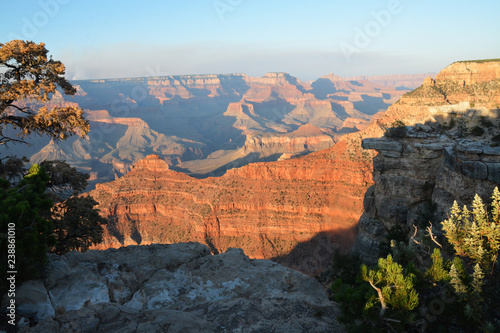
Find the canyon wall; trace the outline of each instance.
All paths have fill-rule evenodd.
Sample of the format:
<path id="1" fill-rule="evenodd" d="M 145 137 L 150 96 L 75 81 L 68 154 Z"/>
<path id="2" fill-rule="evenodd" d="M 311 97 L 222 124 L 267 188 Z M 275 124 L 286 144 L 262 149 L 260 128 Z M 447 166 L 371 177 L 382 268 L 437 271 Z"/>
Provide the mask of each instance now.
<path id="1" fill-rule="evenodd" d="M 347 150 L 345 143 L 323 151 L 298 158 L 269 163 L 255 163 L 236 169 L 229 170 L 223 177 L 198 179 L 169 169 L 168 165 L 154 154 L 138 162 L 130 172 L 116 181 L 99 185 L 90 194 L 98 201 L 101 214 L 110 219 L 105 236 L 105 242 L 97 247 L 101 249 L 125 245 L 159 243 L 173 243 L 183 241 L 197 241 L 207 244 L 215 254 L 232 247 L 242 248 L 251 258 L 273 258 L 287 265 L 309 273 L 315 272 L 329 264 L 334 250 L 350 248 L 354 240 L 357 221 L 362 210 L 361 200 L 366 188 L 371 182 L 371 170 L 368 157 L 345 160 L 342 156 Z M 300 248 L 302 243 L 324 252 L 315 255 Z"/>
<path id="2" fill-rule="evenodd" d="M 500 110 L 496 106 L 496 98 L 500 93 L 500 62 L 489 61 L 485 62 L 458 62 L 449 66 L 436 76 L 436 81 L 430 78 L 418 89 L 406 95 L 379 119 L 387 124 L 390 120 L 401 119 L 408 124 L 413 124 L 403 138 L 368 138 L 361 141 L 364 149 L 375 150 L 378 154 L 373 160 L 373 175 L 374 185 L 369 188 L 364 199 L 364 211 L 359 223 L 359 232 L 353 249 L 369 262 L 377 262 L 379 243 L 385 242 L 389 231 L 397 226 L 412 235 L 415 227 L 422 229 L 431 219 L 435 221 L 434 230 L 438 235 L 440 231 L 439 222 L 445 218 L 454 201 L 461 205 L 470 204 L 476 193 L 487 201 L 494 188 L 500 184 Z"/>

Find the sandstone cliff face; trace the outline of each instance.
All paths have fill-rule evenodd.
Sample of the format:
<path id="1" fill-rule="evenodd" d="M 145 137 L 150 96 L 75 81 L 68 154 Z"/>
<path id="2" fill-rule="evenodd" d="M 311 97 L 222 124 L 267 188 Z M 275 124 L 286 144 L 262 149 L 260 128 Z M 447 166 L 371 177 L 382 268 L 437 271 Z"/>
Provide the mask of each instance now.
<path id="1" fill-rule="evenodd" d="M 414 125 L 403 139 L 380 138 L 363 140 L 363 148 L 376 150 L 378 154 L 373 161 L 373 175 L 374 185 L 368 189 L 364 201 L 364 212 L 359 222 L 359 233 L 353 249 L 362 254 L 367 261 L 375 262 L 378 255 L 378 244 L 386 240 L 387 232 L 396 226 L 401 226 L 409 233 L 414 231 L 413 226 L 428 222 L 421 219 L 433 214 L 437 221 L 442 220 L 455 200 L 461 205 L 470 203 L 476 193 L 486 199 L 490 196 L 494 187 L 500 185 L 500 150 L 497 146 L 500 123 L 500 111 L 496 108 L 492 108 L 492 99 L 500 93 L 498 64 L 465 62 L 452 64 L 436 76 L 436 80 L 428 79 L 420 88 L 406 95 L 377 120 L 377 124 L 388 125 L 391 121 L 399 119 L 410 125 Z M 475 128 L 483 128 L 484 134 L 477 136 L 464 137 L 464 131 Z M 376 132 L 374 124 L 364 132 Z M 451 127 L 455 122 L 462 122 L 460 126 Z M 428 121 L 428 126 L 415 123 Z M 435 211 L 430 211 L 431 206 L 435 206 Z"/>
<path id="2" fill-rule="evenodd" d="M 229 247 L 241 247 L 251 258 L 274 258 L 288 265 L 312 273 L 328 265 L 336 248 L 348 249 L 354 240 L 356 222 L 362 210 L 362 195 L 371 182 L 371 169 L 368 156 L 354 158 L 355 152 L 348 152 L 345 143 L 329 149 L 300 158 L 270 163 L 255 163 L 241 168 L 228 171 L 224 176 L 216 178 L 196 179 L 169 169 L 167 164 L 153 155 L 138 163 L 128 174 L 113 182 L 99 185 L 90 194 L 98 201 L 101 214 L 110 219 L 104 243 L 99 248 L 116 247 L 133 244 L 172 243 L 191 240 L 203 242 L 211 247 L 214 253 L 225 251 Z M 311 248 L 328 252 L 317 255 L 307 251 L 292 251 L 308 241 Z"/>
<path id="3" fill-rule="evenodd" d="M 336 305 L 329 301 L 322 287 L 317 281 L 298 272 L 266 260 L 251 260 L 239 249 L 231 249 L 222 254 L 212 256 L 207 247 L 197 243 L 185 243 L 168 245 L 137 246 L 105 251 L 72 252 L 62 256 L 51 255 L 46 279 L 28 281 L 19 287 L 16 294 L 18 322 L 19 332 L 200 332 L 269 332 L 273 331 L 294 332 L 343 332 L 344 328 L 336 321 L 338 310 Z"/>
<path id="4" fill-rule="evenodd" d="M 375 115 L 370 125 L 364 131 L 345 135 L 332 147 L 303 157 L 269 163 L 254 163 L 238 169 L 230 170 L 220 178 L 194 179 L 165 168 L 162 172 L 149 176 L 138 168 L 119 180 L 99 187 L 92 195 L 99 201 L 103 214 L 112 219 L 104 247 L 156 242 L 167 243 L 188 240 L 196 240 L 209 245 L 215 254 L 232 246 L 242 247 L 253 258 L 271 258 L 307 272 L 313 272 L 328 265 L 334 248 L 340 245 L 348 248 L 355 233 L 356 224 L 363 210 L 363 196 L 372 183 L 372 151 L 361 149 L 361 141 L 366 138 L 383 136 L 383 129 L 396 120 L 403 120 L 408 126 L 432 120 L 447 124 L 458 115 L 470 115 L 477 123 L 482 115 L 491 116 L 490 109 L 485 106 L 490 95 L 495 93 L 495 86 L 487 82 L 489 89 L 480 90 L 473 96 L 465 94 L 478 86 L 472 85 L 460 88 L 454 96 L 465 96 L 465 104 L 451 104 L 449 95 L 443 94 L 444 89 L 451 91 L 449 82 L 430 79 L 421 88 L 404 96 L 385 113 Z M 413 184 L 415 189 L 404 193 L 391 192 L 390 199 L 379 198 L 374 204 L 374 187 L 368 193 L 364 207 L 377 216 L 377 206 L 388 221 L 385 228 L 383 223 L 362 221 L 359 226 L 360 232 L 357 248 L 368 256 L 392 224 L 410 216 L 401 207 L 420 208 L 423 199 L 434 194 L 429 189 L 439 182 L 425 178 L 440 162 L 431 142 L 419 142 L 424 148 L 411 148 L 422 152 L 422 156 L 410 156 L 399 164 L 395 162 L 405 149 L 396 144 L 395 152 L 388 150 L 376 159 L 375 170 L 382 164 L 397 174 L 404 174 L 406 169 L 415 171 L 419 175 L 387 180 L 377 193 L 392 191 L 390 181 L 403 184 Z M 328 97 L 329 87 L 338 81 L 347 89 L 349 84 L 334 76 L 329 76 L 311 87 L 321 98 Z M 258 115 L 258 110 L 247 103 L 247 115 Z M 426 167 L 416 168 L 422 160 L 434 162 Z M 484 104 L 477 103 L 473 113 L 470 102 L 484 100 Z M 452 191 L 445 188 L 445 180 L 435 190 Z M 416 198 L 415 204 L 406 199 L 410 194 Z M 252 141 L 250 145 L 259 146 L 263 141 Z M 437 139 L 427 134 L 426 140 Z M 387 162 L 381 158 L 394 158 Z M 395 204 L 388 204 L 395 198 Z"/>
<path id="5" fill-rule="evenodd" d="M 452 64 L 444 69 L 436 76 L 436 80 L 429 80 L 423 85 L 417 89 L 405 95 L 403 99 L 408 103 L 431 106 L 456 104 L 466 101 L 473 102 L 475 106 L 479 107 L 496 108 L 500 105 L 500 96 L 497 94 L 500 89 L 500 60 L 493 60 L 491 61 L 473 61 L 457 62 Z"/>
<path id="6" fill-rule="evenodd" d="M 455 62 L 441 71 L 436 77 L 436 81 L 452 81 L 460 85 L 469 85 L 498 80 L 500 77 L 500 59 L 488 61 L 463 61 Z"/>
<path id="7" fill-rule="evenodd" d="M 379 153 L 374 159 L 374 185 L 367 191 L 364 201 L 364 212 L 359 222 L 359 231 L 354 250 L 363 254 L 366 260 L 376 262 L 380 242 L 386 241 L 387 232 L 396 226 L 401 226 L 408 232 L 414 232 L 413 226 L 428 222 L 420 220 L 430 214 L 430 206 L 435 205 L 434 217 L 439 221 L 445 218 L 447 213 L 455 200 L 461 205 L 471 203 L 476 193 L 484 198 L 488 198 L 496 186 L 500 185 L 500 147 L 493 148 L 486 144 L 473 140 L 454 140 L 443 134 L 419 132 L 412 129 L 409 134 L 419 134 L 402 140 L 378 139 L 365 139 L 362 146 L 366 149 L 374 149 Z"/>
<path id="8" fill-rule="evenodd" d="M 272 258 L 287 265 L 309 273 L 314 273 L 329 265 L 336 248 L 349 249 L 356 234 L 356 223 L 362 213 L 362 197 L 371 183 L 371 153 L 361 151 L 361 139 L 376 132 L 380 135 L 381 129 L 376 125 L 370 132 L 349 134 L 341 138 L 333 147 L 303 157 L 269 163 L 253 163 L 237 169 L 232 169 L 220 178 L 194 179 L 168 169 L 151 174 L 141 169 L 142 162 L 128 174 L 114 182 L 100 185 L 91 194 L 100 204 L 101 214 L 111 219 L 103 248 L 134 244 L 165 243 L 193 240 L 208 244 L 215 254 L 233 246 L 242 247 L 251 258 Z M 267 118 L 278 105 L 274 101 L 263 108 L 246 99 L 269 97 L 273 90 L 265 87 L 258 93 L 251 90 L 244 102 L 230 103 L 225 115 L 237 118 L 242 129 L 248 131 L 242 154 L 231 156 L 232 160 L 244 159 L 250 154 L 278 154 L 285 158 L 304 152 L 327 147 L 333 143 L 333 134 L 310 124 L 320 106 L 325 117 L 331 112 L 333 103 L 325 98 L 362 89 L 368 91 L 373 88 L 367 83 L 361 87 L 330 74 L 310 87 L 302 86 L 325 100 L 305 101 L 298 100 L 297 108 L 277 112 L 282 117 L 284 113 L 290 124 L 300 121 L 308 123 L 289 133 L 263 135 L 256 132 L 262 125 L 258 118 L 265 113 Z M 290 84 L 291 78 L 284 74 L 270 75 L 262 78 L 263 87 L 276 80 Z M 208 161 L 226 160 L 228 153 L 221 150 L 210 155 Z M 364 103 L 361 91 L 357 97 L 351 96 L 354 102 L 346 101 L 342 103 Z M 344 117 L 357 116 L 355 112 L 346 105 Z M 151 156 L 146 159 L 146 164 L 158 158 Z M 325 122 L 327 118 L 317 118 L 317 122 Z M 185 162 L 180 167 L 188 167 L 190 162 Z"/>
<path id="9" fill-rule="evenodd" d="M 287 73 L 269 73 L 261 77 L 252 77 L 242 74 L 190 75 L 84 81 L 74 81 L 78 94 L 68 100 L 57 92 L 54 96 L 51 106 L 78 106 L 84 109 L 89 120 L 91 131 L 86 139 L 74 137 L 59 143 L 43 138 L 32 140 L 32 147 L 14 147 L 17 154 L 30 157 L 33 164 L 45 159 L 62 158 L 82 171 L 92 173 L 89 189 L 95 188 L 95 184 L 113 180 L 129 171 L 134 163 L 150 154 L 157 154 L 177 170 L 199 177 L 221 175 L 228 169 L 260 161 L 275 161 L 302 155 L 332 146 L 341 135 L 364 128 L 375 112 L 385 109 L 405 92 L 392 87 L 380 86 L 368 81 L 351 82 L 334 75 L 327 75 L 311 83 L 304 83 Z M 295 132 L 305 125 L 313 125 L 322 131 L 321 137 L 315 134 L 313 138 L 297 136 Z"/>

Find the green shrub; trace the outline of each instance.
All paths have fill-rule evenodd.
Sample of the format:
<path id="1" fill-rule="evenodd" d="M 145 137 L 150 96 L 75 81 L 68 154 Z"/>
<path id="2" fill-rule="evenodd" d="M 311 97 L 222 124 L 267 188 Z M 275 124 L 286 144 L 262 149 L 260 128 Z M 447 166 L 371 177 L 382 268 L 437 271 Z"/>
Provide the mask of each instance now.
<path id="1" fill-rule="evenodd" d="M 480 125 L 485 128 L 489 128 L 494 126 L 494 125 L 491 120 L 484 116 L 481 116 L 480 119 Z"/>
<path id="2" fill-rule="evenodd" d="M 340 277 L 332 286 L 335 300 L 340 303 L 342 318 L 350 331 L 391 331 L 395 332 L 420 331 L 423 324 L 429 332 L 447 331 L 470 332 L 500 332 L 500 270 L 497 264 L 500 248 L 500 193 L 497 188 L 493 191 L 491 208 L 487 210 L 482 200 L 476 195 L 470 209 L 465 206 L 461 209 L 455 201 L 450 213 L 450 217 L 442 222 L 442 229 L 446 243 L 438 244 L 439 235 L 433 235 L 431 227 L 426 230 L 433 242 L 424 242 L 421 237 L 412 240 L 406 248 L 413 251 L 413 257 L 421 257 L 405 265 L 396 262 L 390 254 L 385 258 L 379 258 L 377 265 L 371 269 L 364 265 L 356 272 L 358 278 L 345 280 Z M 429 308 L 434 304 L 438 305 L 436 309 Z"/>

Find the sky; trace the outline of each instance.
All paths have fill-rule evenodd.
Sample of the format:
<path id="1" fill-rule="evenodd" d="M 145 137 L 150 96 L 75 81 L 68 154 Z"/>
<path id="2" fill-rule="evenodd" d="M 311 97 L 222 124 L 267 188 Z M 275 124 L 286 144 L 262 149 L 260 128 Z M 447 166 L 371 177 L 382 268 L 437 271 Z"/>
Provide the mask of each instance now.
<path id="1" fill-rule="evenodd" d="M 286 72 L 303 80 L 314 80 L 329 73 L 345 76 L 426 73 L 437 72 L 457 60 L 500 58 L 500 2 L 496 0 L 455 1 L 417 0 L 342 0 L 152 0 L 135 1 L 88 0 L 0 0 L 0 44 L 16 38 L 44 43 L 52 56 L 66 65 L 66 79 L 88 79 L 195 74 L 243 73 L 253 76 L 261 76 L 268 72 Z"/>

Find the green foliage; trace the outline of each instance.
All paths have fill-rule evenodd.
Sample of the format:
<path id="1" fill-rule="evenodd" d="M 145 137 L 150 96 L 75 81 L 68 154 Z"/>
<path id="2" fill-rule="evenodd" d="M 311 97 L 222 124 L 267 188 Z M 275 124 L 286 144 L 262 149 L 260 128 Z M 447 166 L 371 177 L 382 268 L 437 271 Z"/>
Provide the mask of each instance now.
<path id="1" fill-rule="evenodd" d="M 32 133 L 45 134 L 56 140 L 62 140 L 74 134 L 84 137 L 89 131 L 89 122 L 85 120 L 82 109 L 74 106 L 63 107 L 55 106 L 50 110 L 45 106 L 37 107 L 37 103 L 44 103 L 50 100 L 59 87 L 65 94 L 74 95 L 77 90 L 64 78 L 65 66 L 60 62 L 48 57 L 48 51 L 43 43 L 37 44 L 31 41 L 14 40 L 4 44 L 0 42 L 0 72 L 4 72 L 0 79 L 0 145 L 15 142 L 27 143 L 24 139 Z M 28 99 L 32 103 L 25 103 Z M 9 127 L 9 132 L 5 130 Z M 17 135 L 12 135 L 13 131 Z"/>
<path id="2" fill-rule="evenodd" d="M 439 245 L 432 241 L 424 242 L 421 236 L 414 239 L 418 245 L 411 246 L 392 240 L 391 253 L 385 258 L 379 258 L 377 266 L 371 269 L 364 265 L 360 267 L 358 279 L 346 278 L 346 274 L 342 273 L 332 286 L 335 300 L 340 303 L 342 313 L 341 317 L 351 331 L 422 331 L 422 325 L 430 332 L 438 331 L 485 332 L 500 332 L 500 270 L 496 263 L 500 246 L 500 192 L 495 188 L 492 197 L 491 207 L 488 211 L 477 194 L 470 208 L 461 208 L 455 203 L 451 209 L 449 218 L 442 222 L 442 229 L 447 242 L 442 249 L 430 247 Z M 414 258 L 421 257 L 402 265 L 400 259 L 395 259 L 400 248 L 412 252 Z M 380 320 L 375 317 L 378 308 L 379 314 Z M 366 287 L 371 287 L 371 291 L 366 292 Z M 428 229 L 428 234 L 432 235 L 432 229 Z M 434 241 L 438 235 L 433 235 Z"/>
<path id="3" fill-rule="evenodd" d="M 107 225 L 107 220 L 100 216 L 98 210 L 93 207 L 98 204 L 91 196 L 83 197 L 71 197 L 62 203 L 55 206 L 52 211 L 52 219 L 55 229 L 55 234 L 57 238 L 57 244 L 54 250 L 55 253 L 62 254 L 74 250 L 78 250 L 84 252 L 88 250 L 90 246 L 98 244 L 103 241 L 103 230 L 102 225 Z"/>
<path id="4" fill-rule="evenodd" d="M 494 126 L 494 124 L 486 117 L 485 116 L 481 116 L 480 119 L 480 125 L 485 128 L 490 128 Z"/>
<path id="5" fill-rule="evenodd" d="M 21 282 L 38 276 L 47 260 L 47 250 L 55 244 L 55 239 L 52 232 L 53 228 L 52 223 L 46 218 L 49 216 L 52 203 L 45 194 L 46 184 L 48 177 L 43 168 L 35 164 L 30 168 L 29 172 L 17 186 L 13 186 L 6 180 L 0 178 L 0 185 L 2 189 L 0 193 L 0 228 L 5 236 L 10 226 L 15 225 L 15 269 L 7 265 L 11 263 L 7 261 L 7 252 L 8 241 L 7 237 L 0 237 L 0 246 L 2 250 L 0 268 L 2 276 L 2 290 L 5 290 L 6 284 L 5 274 L 9 270 L 17 270 L 17 281 Z"/>
<path id="6" fill-rule="evenodd" d="M 418 295 L 414 288 L 415 276 L 411 273 L 406 276 L 403 272 L 403 267 L 397 263 L 393 261 L 392 256 L 388 254 L 387 258 L 379 258 L 378 265 L 372 270 L 368 270 L 365 265 L 361 265 L 361 278 L 365 281 L 369 282 L 372 287 L 377 291 L 379 300 L 381 304 L 381 316 L 382 318 L 388 305 L 396 309 L 413 310 L 418 304 Z"/>
<path id="7" fill-rule="evenodd" d="M 331 288 L 334 296 L 333 300 L 339 303 L 341 307 L 341 314 L 339 317 L 339 321 L 348 324 L 353 323 L 364 316 L 371 316 L 375 319 L 377 317 L 370 314 L 366 307 L 367 299 L 371 299 L 375 297 L 373 290 L 368 284 L 364 284 L 358 285 L 345 283 L 342 279 L 338 278 L 332 283 Z"/>
<path id="8" fill-rule="evenodd" d="M 387 238 L 387 242 L 383 242 L 379 244 L 379 254 L 381 257 L 385 257 L 390 254 L 393 254 L 392 249 L 391 243 L 393 245 L 402 242 L 406 243 L 408 240 L 407 231 L 406 233 L 400 225 L 394 225 L 388 232 Z"/>
<path id="9" fill-rule="evenodd" d="M 407 132 L 407 128 L 404 122 L 400 120 L 397 120 L 392 123 L 391 123 L 390 127 L 385 130 L 384 135 L 384 136 L 392 138 L 403 138 L 406 136 Z"/>
<path id="10" fill-rule="evenodd" d="M 443 259 L 441 255 L 441 251 L 437 248 L 435 248 L 432 255 L 431 256 L 432 264 L 425 273 L 425 277 L 429 279 L 433 282 L 439 282 L 447 279 L 448 277 L 448 273 L 444 266 L 444 264 Z"/>
<path id="11" fill-rule="evenodd" d="M 76 168 L 72 167 L 64 161 L 56 160 L 42 161 L 40 165 L 44 167 L 49 177 L 49 181 L 47 185 L 55 201 L 59 202 L 72 196 L 81 193 L 86 187 L 88 183 L 87 180 L 89 175 L 77 171 Z"/>
<path id="12" fill-rule="evenodd" d="M 98 211 L 93 207 L 98 203 L 90 197 L 80 197 L 74 196 L 54 206 L 53 201 L 62 201 L 65 193 L 72 193 L 77 194 L 86 184 L 87 176 L 78 172 L 65 163 L 60 161 L 44 162 L 40 165 L 36 164 L 32 166 L 27 173 L 23 175 L 25 159 L 11 158 L 0 163 L 0 173 L 10 180 L 0 178 L 0 229 L 3 234 L 7 234 L 10 226 L 15 225 L 16 255 L 16 268 L 20 282 L 39 276 L 46 262 L 46 253 L 51 250 L 61 254 L 71 250 L 87 250 L 90 245 L 102 242 L 103 226 L 108 221 L 99 216 Z M 0 246 L 3 250 L 1 258 L 0 268 L 4 275 L 6 271 L 8 238 L 0 237 Z M 5 288 L 5 279 L 2 279 L 2 288 Z M 44 165 L 50 170 L 48 174 Z"/>
<path id="13" fill-rule="evenodd" d="M 29 160 L 25 157 L 20 158 L 16 157 L 8 156 L 10 157 L 0 158 L 0 177 L 7 180 L 11 182 L 19 182 L 23 178 L 27 171 L 25 165 Z"/>
<path id="14" fill-rule="evenodd" d="M 467 274 L 465 268 L 461 259 L 456 256 L 450 268 L 449 274 L 450 278 L 450 284 L 452 285 L 456 295 L 461 299 L 463 299 L 466 297 L 467 289 L 463 280 L 467 278 Z"/>
<path id="15" fill-rule="evenodd" d="M 469 258 L 475 263 L 479 265 L 489 272 L 498 258 L 498 254 L 500 247 L 500 193 L 496 187 L 492 197 L 492 214 L 487 214 L 485 206 L 480 197 L 476 195 L 472 204 L 472 212 L 465 206 L 461 210 L 456 201 L 453 205 L 450 212 L 450 218 L 446 219 L 442 224 L 442 228 L 446 236 L 448 241 L 453 247 L 456 255 Z"/>

